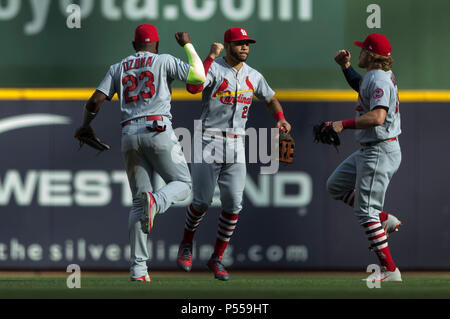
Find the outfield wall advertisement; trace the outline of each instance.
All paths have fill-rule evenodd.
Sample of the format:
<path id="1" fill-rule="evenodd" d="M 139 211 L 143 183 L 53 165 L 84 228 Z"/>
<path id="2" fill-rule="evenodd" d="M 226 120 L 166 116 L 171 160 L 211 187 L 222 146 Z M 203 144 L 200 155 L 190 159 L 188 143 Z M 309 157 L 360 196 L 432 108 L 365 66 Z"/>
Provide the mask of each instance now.
<path id="1" fill-rule="evenodd" d="M 7 44 L 2 49 L 0 63 L 0 74 L 9 74 L 0 78 L 0 87 L 92 87 L 98 85 L 110 65 L 133 52 L 131 44 L 135 28 L 141 23 L 151 23 L 158 27 L 160 38 L 160 53 L 168 53 L 186 60 L 184 52 L 175 41 L 174 34 L 179 31 L 189 32 L 199 55 L 205 58 L 212 42 L 222 41 L 225 30 L 234 26 L 246 28 L 252 38 L 258 42 L 251 46 L 250 62 L 271 79 L 271 86 L 279 88 L 320 88 L 333 89 L 346 87 L 336 69 L 333 57 L 337 50 L 346 49 L 351 51 L 355 66 L 360 50 L 352 42 L 357 40 L 362 41 L 370 32 L 384 33 L 392 43 L 397 79 L 406 89 L 448 89 L 450 81 L 448 70 L 450 66 L 446 53 L 450 50 L 449 34 L 450 30 L 450 2 L 446 0 L 423 1 L 419 0 L 357 0 L 136 0 L 1 0 L 0 5 L 0 36 Z"/>
<path id="2" fill-rule="evenodd" d="M 2 151 L 0 171 L 0 269 L 60 269 L 74 263 L 85 269 L 127 269 L 129 254 L 127 223 L 131 199 L 121 157 L 118 101 L 105 104 L 93 125 L 98 135 L 112 147 L 110 151 L 98 155 L 86 146 L 80 149 L 72 135 L 81 121 L 83 103 L 79 101 L 1 101 L 0 106 L 0 144 Z M 312 125 L 321 120 L 344 119 L 353 116 L 353 102 L 283 102 L 287 118 L 293 123 L 293 135 L 296 140 L 296 157 L 293 165 L 280 165 L 276 174 L 260 174 L 261 168 L 269 164 L 249 162 L 244 199 L 244 208 L 223 263 L 231 268 L 260 269 L 363 269 L 377 260 L 368 250 L 368 243 L 351 210 L 342 203 L 332 200 L 325 191 L 326 180 L 336 166 L 358 147 L 350 132 L 343 132 L 340 150 L 312 143 Z M 448 156 L 441 131 L 450 112 L 445 103 L 403 103 L 401 108 L 403 133 L 400 138 L 404 159 L 388 190 L 385 209 L 397 215 L 403 222 L 402 230 L 390 237 L 391 252 L 398 265 L 404 269 L 423 268 L 450 268 L 450 231 L 450 207 L 445 186 L 449 179 Z M 175 269 L 178 246 L 183 231 L 185 209 L 188 201 L 177 204 L 155 220 L 156 224 L 148 242 L 151 256 L 150 267 L 157 269 Z M 213 204 L 196 234 L 194 252 L 194 269 L 205 269 L 216 238 L 220 201 L 217 192 Z M 174 101 L 172 110 L 176 132 L 192 132 L 200 113 L 199 101 Z M 253 103 L 247 126 L 259 132 L 270 129 L 273 124 L 262 103 Z M 259 135 L 263 145 L 267 136 Z M 423 124 L 432 120 L 433 126 Z M 156 187 L 163 185 L 160 179 Z"/>

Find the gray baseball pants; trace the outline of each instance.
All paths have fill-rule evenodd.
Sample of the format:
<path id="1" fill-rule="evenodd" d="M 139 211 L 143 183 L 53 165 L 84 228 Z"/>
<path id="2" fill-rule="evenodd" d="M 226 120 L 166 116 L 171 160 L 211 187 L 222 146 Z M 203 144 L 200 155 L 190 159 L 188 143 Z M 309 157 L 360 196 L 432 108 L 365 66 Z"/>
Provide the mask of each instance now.
<path id="1" fill-rule="evenodd" d="M 327 184 L 327 190 L 334 199 L 341 200 L 351 191 L 355 189 L 354 206 L 354 212 L 361 226 L 362 225 L 371 222 L 379 222 L 379 213 L 383 211 L 385 196 L 390 181 L 399 168 L 401 161 L 401 151 L 398 139 L 395 141 L 384 141 L 371 146 L 363 146 L 357 151 L 352 154 L 338 166 L 328 179 Z"/>
<path id="2" fill-rule="evenodd" d="M 226 212 L 232 214 L 238 214 L 242 209 L 243 192 L 245 187 L 246 175 L 245 150 L 242 136 L 237 139 L 226 137 L 216 137 L 213 141 L 202 139 L 202 143 L 203 157 L 201 163 L 198 154 L 195 155 L 191 167 L 193 183 L 193 199 L 192 204 L 195 210 L 199 212 L 205 212 L 211 205 L 216 185 L 219 186 L 222 209 Z M 212 152 L 209 151 L 216 147 Z"/>
<path id="3" fill-rule="evenodd" d="M 147 262 L 149 258 L 147 243 L 147 234 L 143 233 L 141 229 L 140 221 L 144 213 L 142 198 L 142 192 L 151 192 L 155 199 L 158 214 L 164 213 L 172 204 L 187 199 L 191 192 L 192 183 L 188 167 L 179 143 L 168 118 L 164 117 L 164 124 L 166 128 L 165 132 L 150 131 L 146 126 L 145 118 L 134 120 L 122 129 L 122 153 L 133 200 L 132 206 L 129 216 L 128 227 L 131 253 L 130 272 L 132 278 L 143 276 L 147 273 Z M 161 176 L 166 185 L 156 191 L 153 186 L 152 180 L 155 172 Z"/>

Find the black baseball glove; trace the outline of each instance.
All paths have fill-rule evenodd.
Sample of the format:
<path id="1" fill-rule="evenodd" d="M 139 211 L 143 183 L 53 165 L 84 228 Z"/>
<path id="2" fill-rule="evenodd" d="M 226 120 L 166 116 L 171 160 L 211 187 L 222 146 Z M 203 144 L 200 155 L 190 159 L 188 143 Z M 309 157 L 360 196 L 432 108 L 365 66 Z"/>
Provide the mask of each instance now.
<path id="1" fill-rule="evenodd" d="M 322 143 L 332 145 L 336 147 L 340 145 L 340 140 L 337 132 L 333 130 L 332 122 L 321 122 L 321 123 L 314 126 L 313 128 L 314 142 L 318 143 Z"/>
<path id="2" fill-rule="evenodd" d="M 80 144 L 80 148 L 85 144 L 86 144 L 95 149 L 101 152 L 105 151 L 110 149 L 110 146 L 104 143 L 98 138 L 96 136 L 92 128 L 90 126 L 88 127 L 82 127 L 77 130 L 74 137 L 79 140 Z"/>

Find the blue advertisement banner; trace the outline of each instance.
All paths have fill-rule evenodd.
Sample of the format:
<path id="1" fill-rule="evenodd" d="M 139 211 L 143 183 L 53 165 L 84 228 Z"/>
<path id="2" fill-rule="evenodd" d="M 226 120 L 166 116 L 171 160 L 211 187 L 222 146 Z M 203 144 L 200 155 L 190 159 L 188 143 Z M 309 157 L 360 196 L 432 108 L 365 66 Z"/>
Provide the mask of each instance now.
<path id="1" fill-rule="evenodd" d="M 1 101 L 0 106 L 0 146 L 2 150 L 0 170 L 0 269 L 60 269 L 74 263 L 85 269 L 127 269 L 130 252 L 127 227 L 131 196 L 120 150 L 119 102 L 111 102 L 104 106 L 92 124 L 96 132 L 112 149 L 99 155 L 87 146 L 80 149 L 72 135 L 81 122 L 83 103 L 79 101 Z M 345 102 L 290 102 L 283 105 L 287 119 L 292 123 L 296 147 L 295 163 L 291 165 L 280 165 L 277 174 L 259 174 L 263 163 L 249 163 L 243 206 L 237 227 L 223 259 L 225 266 L 237 269 L 363 269 L 376 261 L 376 256 L 367 249 L 368 242 L 351 209 L 341 202 L 334 201 L 327 193 L 326 180 L 338 164 L 358 148 L 351 132 L 343 132 L 341 136 L 342 145 L 338 150 L 322 144 L 313 144 L 312 126 L 321 120 L 340 120 L 354 116 L 354 104 Z M 404 160 L 389 186 L 384 209 L 403 221 L 400 231 L 388 239 L 393 258 L 401 269 L 442 269 L 450 267 L 450 205 L 447 199 L 448 152 L 444 147 L 442 129 L 450 111 L 445 103 L 402 103 L 402 134 L 399 138 Z M 186 202 L 177 204 L 155 219 L 155 227 L 148 240 L 151 258 L 149 266 L 154 269 L 175 269 L 178 246 L 183 234 Z M 220 208 L 220 201 L 217 189 L 213 204 L 195 234 L 193 269 L 204 269 L 215 244 Z M 173 125 L 177 133 L 193 130 L 201 110 L 199 102 L 174 101 L 172 105 Z M 275 124 L 261 103 L 253 103 L 247 127 L 257 130 L 270 128 Z"/>

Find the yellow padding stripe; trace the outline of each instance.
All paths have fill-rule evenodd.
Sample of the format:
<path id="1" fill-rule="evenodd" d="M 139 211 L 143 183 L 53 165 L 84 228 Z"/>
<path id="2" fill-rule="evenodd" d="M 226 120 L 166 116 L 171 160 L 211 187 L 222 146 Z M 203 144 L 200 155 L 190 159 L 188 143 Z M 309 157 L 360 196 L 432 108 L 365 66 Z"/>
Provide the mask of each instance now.
<path id="1" fill-rule="evenodd" d="M 42 89 L 22 88 L 6 88 L 0 90 L 0 100 L 28 100 L 32 101 L 47 100 L 75 100 L 86 101 L 96 89 L 90 88 L 78 88 L 58 89 L 46 88 Z M 351 90 L 315 90 L 285 89 L 276 90 L 276 97 L 281 101 L 343 101 L 356 102 L 357 97 L 357 93 Z M 404 90 L 399 93 L 400 102 L 450 102 L 450 90 Z M 201 100 L 201 94 L 190 94 L 184 89 L 172 89 L 172 100 Z M 237 93 L 243 93 L 248 91 L 240 91 Z M 113 99 L 118 99 L 116 95 Z"/>
<path id="2" fill-rule="evenodd" d="M 216 96 L 219 97 L 230 96 L 234 96 L 236 93 L 236 92 L 220 92 L 222 93 L 217 93 Z M 253 92 L 253 90 L 244 90 L 242 91 L 237 91 L 237 93 L 238 94 L 250 92 Z"/>
<path id="3" fill-rule="evenodd" d="M 0 100 L 87 100 L 91 96 L 94 91 L 93 89 L 33 89 L 26 88 L 22 89 L 0 89 Z"/>

